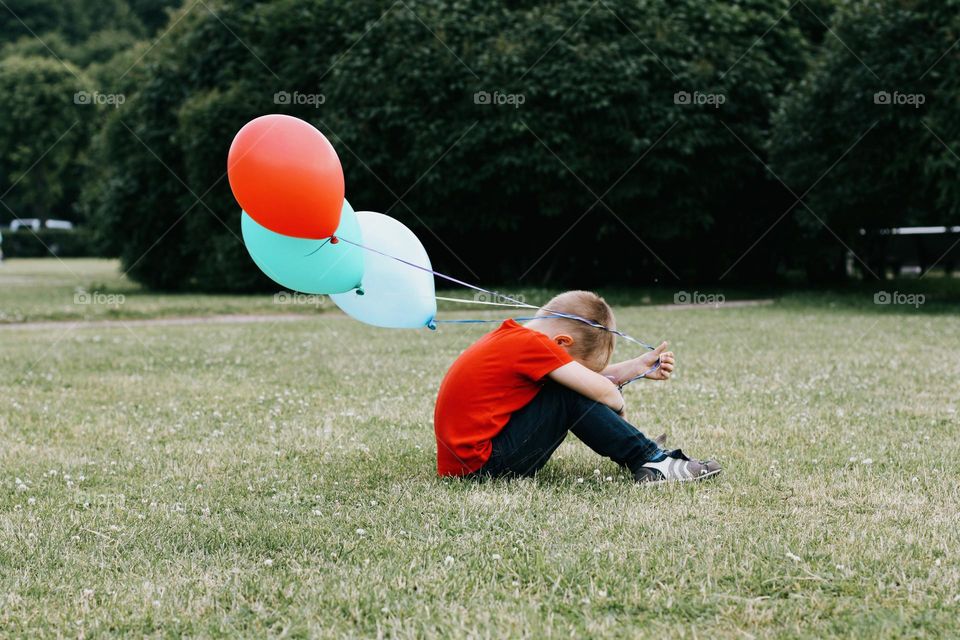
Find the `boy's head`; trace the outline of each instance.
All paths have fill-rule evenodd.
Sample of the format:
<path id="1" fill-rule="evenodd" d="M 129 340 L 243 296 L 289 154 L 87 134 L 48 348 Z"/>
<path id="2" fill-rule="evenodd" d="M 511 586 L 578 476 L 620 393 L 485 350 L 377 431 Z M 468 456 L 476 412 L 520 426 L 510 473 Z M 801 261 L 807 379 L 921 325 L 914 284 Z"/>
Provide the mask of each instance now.
<path id="1" fill-rule="evenodd" d="M 550 336 L 556 343 L 565 348 L 575 360 L 595 371 L 602 371 L 609 363 L 614 350 L 615 337 L 613 333 L 578 321 L 564 318 L 549 318 L 551 312 L 575 315 L 611 329 L 615 329 L 615 318 L 612 310 L 603 298 L 592 292 L 576 290 L 557 295 L 541 308 L 532 324 L 536 324 L 536 329 Z"/>

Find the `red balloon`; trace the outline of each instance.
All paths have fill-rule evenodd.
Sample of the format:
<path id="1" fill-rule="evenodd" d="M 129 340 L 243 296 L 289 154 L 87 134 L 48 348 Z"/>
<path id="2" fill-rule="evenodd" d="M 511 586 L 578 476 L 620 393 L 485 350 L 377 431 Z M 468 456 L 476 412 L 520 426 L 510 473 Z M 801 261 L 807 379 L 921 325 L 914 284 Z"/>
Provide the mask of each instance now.
<path id="1" fill-rule="evenodd" d="M 245 125 L 236 135 L 228 153 L 228 177 L 233 194 L 243 210 L 260 225 L 279 234 L 296 237 L 316 239 L 330 237 L 338 227 L 344 199 L 344 177 L 340 161 L 330 142 L 314 127 L 305 121 L 286 115 L 272 114 L 256 118 Z"/>

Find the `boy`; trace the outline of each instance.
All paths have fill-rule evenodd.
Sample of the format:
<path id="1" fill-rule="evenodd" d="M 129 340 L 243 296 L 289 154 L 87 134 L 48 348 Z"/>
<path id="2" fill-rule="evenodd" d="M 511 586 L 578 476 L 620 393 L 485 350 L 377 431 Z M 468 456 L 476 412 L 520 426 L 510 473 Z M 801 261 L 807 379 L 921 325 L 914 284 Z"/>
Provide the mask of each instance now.
<path id="1" fill-rule="evenodd" d="M 614 347 L 614 334 L 575 319 L 550 317 L 558 313 L 574 315 L 611 329 L 615 328 L 612 310 L 600 296 L 587 291 L 570 291 L 554 297 L 524 327 L 510 319 L 463 352 L 453 364 L 441 384 L 435 409 L 435 430 L 438 447 L 438 474 L 457 476 L 531 476 L 541 469 L 570 430 L 594 451 L 630 469 L 637 482 L 693 481 L 709 477 L 721 472 L 717 462 L 687 459 L 679 450 L 666 452 L 625 420 L 625 403 L 617 385 L 652 368 L 659 357 L 661 366 L 646 377 L 657 380 L 668 380 L 676 362 L 665 341 L 656 350 L 634 359 L 609 366 Z"/>

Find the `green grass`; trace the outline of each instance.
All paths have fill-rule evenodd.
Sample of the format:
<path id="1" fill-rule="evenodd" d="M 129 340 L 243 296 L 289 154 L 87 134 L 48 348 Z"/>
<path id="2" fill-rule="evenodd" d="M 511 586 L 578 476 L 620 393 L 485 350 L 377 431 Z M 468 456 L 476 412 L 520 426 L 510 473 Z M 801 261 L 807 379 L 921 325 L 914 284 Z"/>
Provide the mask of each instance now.
<path id="1" fill-rule="evenodd" d="M 629 388 L 630 417 L 651 436 L 664 431 L 690 454 L 721 459 L 726 473 L 708 485 L 656 488 L 636 486 L 610 462 L 600 459 L 571 436 L 536 480 L 479 483 L 436 479 L 431 418 L 436 388 L 451 359 L 487 328 L 449 325 L 435 332 L 376 330 L 332 312 L 284 322 L 157 326 L 136 323 L 0 329 L 0 636 L 40 636 L 547 637 L 955 637 L 960 631 L 958 382 L 960 378 L 960 317 L 946 308 L 883 307 L 808 294 L 767 306 L 711 309 L 618 308 L 619 326 L 645 340 L 671 339 L 679 371 L 669 384 L 639 383 Z M 139 293 L 142 314 L 258 312 L 272 307 L 272 296 L 178 298 Z M 3 280 L 0 309 L 26 296 L 25 317 L 49 317 L 47 302 L 72 293 L 69 282 L 40 279 L 11 292 Z M 83 280 L 114 282 L 109 262 L 67 261 Z"/>
<path id="2" fill-rule="evenodd" d="M 116 261 L 101 259 L 71 259 L 61 260 L 47 258 L 43 259 L 15 259 L 0 263 L 0 324 L 33 321 L 135 319 L 171 316 L 312 313 L 324 305 L 315 298 L 285 298 L 286 303 L 278 303 L 273 296 L 180 294 L 155 293 L 144 289 L 121 274 Z"/>

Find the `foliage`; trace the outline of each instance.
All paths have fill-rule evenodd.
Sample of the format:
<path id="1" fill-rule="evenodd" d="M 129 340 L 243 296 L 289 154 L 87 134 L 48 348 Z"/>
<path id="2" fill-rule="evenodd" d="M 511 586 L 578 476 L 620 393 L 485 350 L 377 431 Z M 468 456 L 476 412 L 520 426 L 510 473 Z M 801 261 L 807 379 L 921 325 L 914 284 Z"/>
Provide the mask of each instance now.
<path id="1" fill-rule="evenodd" d="M 801 255 L 808 255 L 823 246 L 839 247 L 834 234 L 857 251 L 868 265 L 873 261 L 868 248 L 858 243 L 861 227 L 870 230 L 910 224 L 957 224 L 960 219 L 960 185 L 956 179 L 960 164 L 960 122 L 955 118 L 960 100 L 960 53 L 955 47 L 960 28 L 960 3 L 956 0 L 919 0 L 907 3 L 896 0 L 862 0 L 846 5 L 837 16 L 834 38 L 829 38 L 809 72 L 783 102 L 770 143 L 774 168 L 798 195 L 809 192 L 794 213 L 807 243 L 797 245 Z M 822 279 L 840 277 L 839 251 L 830 256 L 806 260 L 811 274 Z"/>
<path id="2" fill-rule="evenodd" d="M 440 268 L 483 279 L 567 282 L 586 285 L 614 279 L 624 282 L 680 277 L 717 278 L 788 203 L 756 157 L 768 135 L 769 117 L 785 84 L 803 72 L 807 44 L 789 15 L 760 41 L 756 39 L 790 8 L 787 2 L 742 3 L 651 0 L 624 7 L 578 0 L 493 5 L 479 0 L 402 3 L 368 0 L 345 5 L 326 0 L 258 2 L 235 0 L 212 6 L 212 12 L 187 12 L 149 57 L 138 93 L 107 125 L 98 156 L 110 165 L 88 191 L 85 201 L 98 224 L 118 234 L 125 264 L 139 263 L 131 274 L 158 287 L 241 288 L 256 278 L 239 242 L 238 213 L 222 174 L 230 138 L 249 118 L 279 110 L 310 120 L 332 139 L 344 162 L 349 197 L 356 207 L 385 211 L 414 227 Z M 738 267 L 740 275 L 772 276 L 781 252 L 773 237 Z M 674 104 L 677 91 L 724 94 L 722 107 Z M 520 108 L 475 103 L 479 91 L 523 96 Z M 274 103 L 274 92 L 324 97 L 323 105 Z M 132 143 L 129 126 L 145 144 Z"/>
<path id="3" fill-rule="evenodd" d="M 14 231 L 4 231 L 2 238 L 2 251 L 5 259 L 14 258 L 41 257 L 51 256 L 64 257 L 79 257 L 96 255 L 96 251 L 92 243 L 89 230 L 82 227 L 71 229 L 43 229 L 36 231 L 25 229 Z"/>
<path id="4" fill-rule="evenodd" d="M 0 112 L 5 115 L 0 121 L 0 188 L 3 206 L 0 210 L 0 220 L 9 221 L 14 217 L 72 218 L 81 183 L 82 166 L 77 157 L 84 149 L 95 106 L 75 103 L 75 95 L 85 89 L 85 80 L 76 67 L 47 58 L 9 57 L 0 60 Z"/>
<path id="5" fill-rule="evenodd" d="M 95 32 L 110 29 L 141 33 L 144 28 L 125 0 L 58 0 L 54 2 L 47 0 L 5 0 L 4 11 L 0 12 L 0 41 L 7 42 L 26 36 L 43 39 L 46 34 L 56 33 L 69 43 L 79 43 Z"/>

